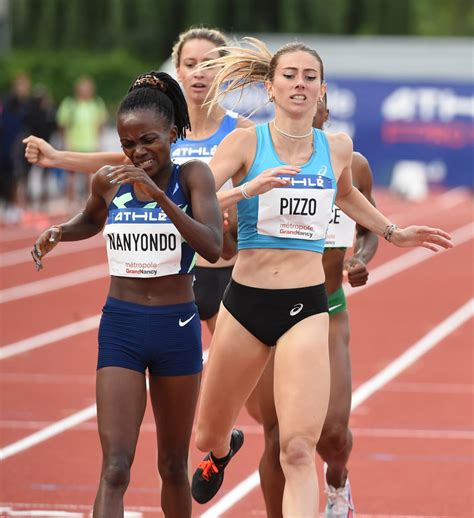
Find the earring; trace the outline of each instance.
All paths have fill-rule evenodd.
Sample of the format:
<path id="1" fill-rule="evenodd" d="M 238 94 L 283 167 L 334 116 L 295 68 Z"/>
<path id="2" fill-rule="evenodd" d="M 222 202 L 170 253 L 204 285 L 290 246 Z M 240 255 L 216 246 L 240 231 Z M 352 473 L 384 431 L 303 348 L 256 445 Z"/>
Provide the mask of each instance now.
<path id="1" fill-rule="evenodd" d="M 272 94 L 269 98 L 269 102 L 273 103 L 274 101 L 274 97 Z"/>

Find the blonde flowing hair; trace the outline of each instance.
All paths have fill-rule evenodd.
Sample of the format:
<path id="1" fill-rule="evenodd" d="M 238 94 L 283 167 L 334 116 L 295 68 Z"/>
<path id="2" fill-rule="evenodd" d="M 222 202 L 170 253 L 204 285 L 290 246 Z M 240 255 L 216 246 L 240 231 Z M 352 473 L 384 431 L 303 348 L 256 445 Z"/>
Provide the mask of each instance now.
<path id="1" fill-rule="evenodd" d="M 221 101 L 221 99 L 231 92 L 237 90 L 243 90 L 244 86 L 272 81 L 279 58 L 284 54 L 299 51 L 308 52 L 319 61 L 321 69 L 321 82 L 324 78 L 323 65 L 322 59 L 316 51 L 301 43 L 289 43 L 280 48 L 275 54 L 271 53 L 265 44 L 257 38 L 246 37 L 241 40 L 248 47 L 238 46 L 227 46 L 216 49 L 224 54 L 217 58 L 202 64 L 197 68 L 204 70 L 211 68 L 218 68 L 206 101 L 210 110 Z"/>
<path id="2" fill-rule="evenodd" d="M 220 56 L 224 55 L 224 50 L 227 44 L 227 38 L 220 30 L 203 26 L 193 26 L 180 34 L 172 49 L 172 61 L 177 69 L 180 63 L 182 49 L 185 43 L 191 40 L 206 40 L 216 45 L 218 48 Z"/>

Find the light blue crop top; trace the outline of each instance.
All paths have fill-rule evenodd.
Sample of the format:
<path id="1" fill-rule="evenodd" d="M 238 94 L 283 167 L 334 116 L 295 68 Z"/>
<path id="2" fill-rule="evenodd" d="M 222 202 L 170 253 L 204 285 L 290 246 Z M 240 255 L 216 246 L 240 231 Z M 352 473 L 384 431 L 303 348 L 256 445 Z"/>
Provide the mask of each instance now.
<path id="1" fill-rule="evenodd" d="M 200 140 L 180 139 L 171 146 L 171 157 L 174 162 L 180 164 L 192 159 L 198 159 L 208 163 L 212 158 L 219 143 L 232 131 L 236 128 L 238 116 L 235 112 L 227 111 L 217 131 L 207 139 Z"/>
<path id="2" fill-rule="evenodd" d="M 290 185 L 276 188 L 262 195 L 242 200 L 238 203 L 238 249 L 274 248 L 304 250 L 323 253 L 326 233 L 331 216 L 337 188 L 336 181 L 331 162 L 327 137 L 323 131 L 314 128 L 313 135 L 314 151 L 308 162 L 301 166 L 301 171 L 290 179 Z M 268 124 L 256 125 L 257 145 L 254 161 L 246 177 L 242 180 L 241 184 L 251 180 L 267 169 L 284 165 L 275 151 Z"/>

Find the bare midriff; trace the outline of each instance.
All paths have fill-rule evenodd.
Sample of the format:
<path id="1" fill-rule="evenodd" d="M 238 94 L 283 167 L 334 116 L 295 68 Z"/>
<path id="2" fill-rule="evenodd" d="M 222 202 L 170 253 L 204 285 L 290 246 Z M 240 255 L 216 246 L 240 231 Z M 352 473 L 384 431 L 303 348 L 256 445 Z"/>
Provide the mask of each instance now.
<path id="1" fill-rule="evenodd" d="M 194 295 L 192 287 L 193 276 L 189 274 L 178 274 L 154 278 L 142 278 L 122 277 L 112 276 L 108 296 L 131 303 L 153 306 L 169 305 L 190 302 L 194 300 Z"/>
<path id="2" fill-rule="evenodd" d="M 281 249 L 244 249 L 239 251 L 238 256 L 233 272 L 233 279 L 237 282 L 247 286 L 269 289 L 288 289 L 312 286 L 324 283 L 325 279 L 322 263 L 322 254 L 308 251 Z"/>

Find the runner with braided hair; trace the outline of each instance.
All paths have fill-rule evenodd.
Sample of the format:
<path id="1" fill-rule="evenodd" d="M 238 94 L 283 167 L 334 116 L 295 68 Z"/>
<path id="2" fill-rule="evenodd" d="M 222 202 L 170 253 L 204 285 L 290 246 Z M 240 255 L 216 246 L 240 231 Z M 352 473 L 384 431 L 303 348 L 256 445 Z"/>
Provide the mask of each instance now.
<path id="1" fill-rule="evenodd" d="M 105 166 L 93 176 L 91 194 L 83 211 L 64 224 L 51 227 L 40 235 L 32 252 L 37 268 L 41 268 L 44 257 L 61 241 L 74 241 L 88 238 L 102 231 L 106 240 L 111 283 L 99 328 L 99 347 L 96 383 L 98 424 L 103 456 L 100 484 L 94 506 L 94 518 L 123 516 L 123 498 L 130 479 L 130 472 L 147 398 L 145 371 L 149 374 L 150 396 L 155 418 L 158 449 L 158 469 L 162 480 L 161 505 L 166 518 L 191 517 L 191 499 L 187 470 L 188 451 L 202 368 L 201 328 L 192 288 L 196 253 L 214 263 L 222 253 L 222 216 L 217 202 L 213 177 L 206 163 L 195 160 L 179 166 L 171 162 L 170 147 L 178 137 L 185 137 L 189 124 L 186 102 L 177 82 L 164 72 L 151 72 L 137 77 L 118 109 L 117 128 L 123 150 L 131 165 Z"/>

